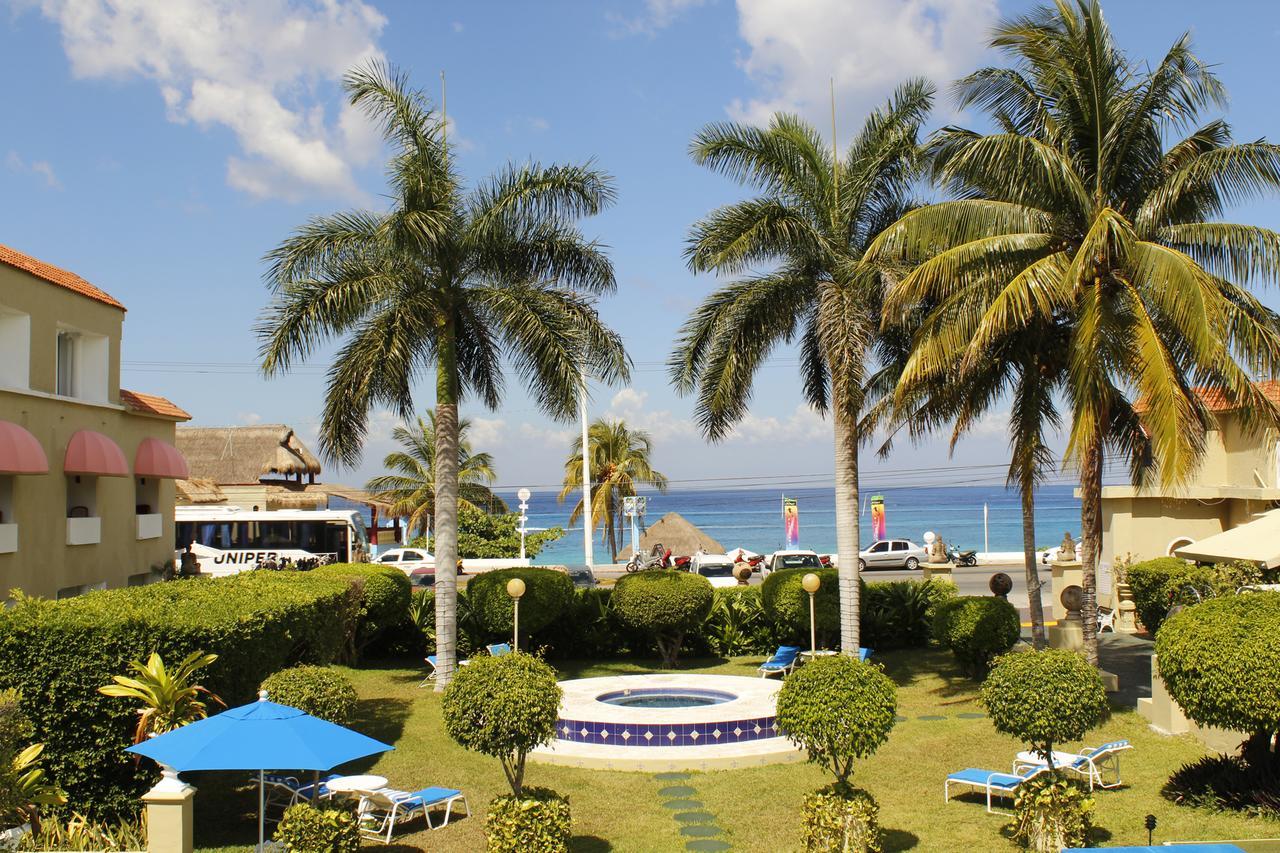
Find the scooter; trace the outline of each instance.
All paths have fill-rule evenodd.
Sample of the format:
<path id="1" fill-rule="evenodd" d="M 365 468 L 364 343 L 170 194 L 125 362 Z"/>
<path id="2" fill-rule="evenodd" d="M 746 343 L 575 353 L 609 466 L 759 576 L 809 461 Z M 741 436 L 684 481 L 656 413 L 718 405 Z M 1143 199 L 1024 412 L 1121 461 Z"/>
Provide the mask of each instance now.
<path id="1" fill-rule="evenodd" d="M 956 547 L 952 546 L 948 552 L 948 557 L 955 565 L 963 567 L 972 567 L 977 565 L 976 550 L 971 550 L 961 551 Z"/>

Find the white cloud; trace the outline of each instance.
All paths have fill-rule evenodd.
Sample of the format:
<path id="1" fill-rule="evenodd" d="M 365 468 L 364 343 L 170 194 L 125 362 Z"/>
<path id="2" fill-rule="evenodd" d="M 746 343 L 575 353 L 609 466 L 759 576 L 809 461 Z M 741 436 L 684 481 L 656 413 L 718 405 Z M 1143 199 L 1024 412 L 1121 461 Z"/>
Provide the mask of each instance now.
<path id="1" fill-rule="evenodd" d="M 645 0 L 643 10 L 637 15 L 630 17 L 610 12 L 606 17 L 616 27 L 613 36 L 640 35 L 653 35 L 669 26 L 681 15 L 690 9 L 704 5 L 707 0 Z"/>
<path id="2" fill-rule="evenodd" d="M 846 140 L 868 110 L 881 103 L 896 86 L 908 77 L 925 76 L 942 88 L 974 67 L 981 56 L 998 11 L 994 0 L 738 0 L 739 32 L 749 49 L 739 64 L 748 76 L 759 84 L 760 96 L 731 102 L 726 110 L 736 120 L 763 125 L 777 111 L 797 112 L 826 129 L 830 120 L 830 78 L 836 80 L 839 134 Z"/>
<path id="3" fill-rule="evenodd" d="M 806 404 L 798 404 L 790 415 L 784 418 L 772 416 L 762 417 L 749 413 L 731 431 L 728 441 L 737 441 L 749 444 L 768 443 L 789 443 L 801 441 L 832 440 L 833 434 L 831 424 L 820 414 Z"/>
<path id="4" fill-rule="evenodd" d="M 574 438 L 578 435 L 578 431 L 573 429 L 563 429 L 524 422 L 520 426 L 518 432 L 521 443 L 535 442 L 561 452 L 567 453 L 572 445 Z"/>
<path id="5" fill-rule="evenodd" d="M 52 189 L 62 189 L 62 186 L 49 162 L 44 160 L 33 160 L 29 162 L 25 161 L 16 151 L 9 150 L 5 159 L 6 168 L 12 172 L 38 175 L 44 179 L 46 186 Z"/>
<path id="6" fill-rule="evenodd" d="M 478 452 L 491 452 L 494 447 L 505 443 L 506 429 L 505 421 L 501 419 L 470 418 L 471 426 L 469 433 L 469 439 L 473 448 Z"/>
<path id="7" fill-rule="evenodd" d="M 240 424 L 247 425 L 255 425 L 262 422 L 263 419 L 261 414 L 257 412 L 249 412 L 243 411 L 237 413 L 237 420 Z"/>
<path id="8" fill-rule="evenodd" d="M 348 108 L 339 111 L 335 122 L 326 113 L 322 102 L 336 90 L 335 83 L 353 65 L 382 56 L 376 42 L 387 19 L 364 0 L 40 0 L 41 11 L 60 26 L 64 48 L 75 76 L 88 79 L 141 77 L 157 84 L 170 121 L 228 128 L 237 138 L 241 155 L 228 158 L 227 179 L 232 186 L 256 196 L 295 199 L 314 193 L 360 197 L 350 170 L 377 152 L 377 135 L 364 118 Z"/>

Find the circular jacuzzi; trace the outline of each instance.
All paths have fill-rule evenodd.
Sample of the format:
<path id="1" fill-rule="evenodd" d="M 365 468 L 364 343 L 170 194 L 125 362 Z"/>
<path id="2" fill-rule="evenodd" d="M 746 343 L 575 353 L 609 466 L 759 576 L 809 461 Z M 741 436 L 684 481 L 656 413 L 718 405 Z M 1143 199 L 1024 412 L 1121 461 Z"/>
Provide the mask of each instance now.
<path id="1" fill-rule="evenodd" d="M 656 673 L 560 681 L 563 695 L 554 743 L 533 753 L 536 759 L 575 766 L 644 770 L 737 767 L 804 758 L 776 725 L 776 697 L 782 682 L 773 679 L 684 673 Z"/>

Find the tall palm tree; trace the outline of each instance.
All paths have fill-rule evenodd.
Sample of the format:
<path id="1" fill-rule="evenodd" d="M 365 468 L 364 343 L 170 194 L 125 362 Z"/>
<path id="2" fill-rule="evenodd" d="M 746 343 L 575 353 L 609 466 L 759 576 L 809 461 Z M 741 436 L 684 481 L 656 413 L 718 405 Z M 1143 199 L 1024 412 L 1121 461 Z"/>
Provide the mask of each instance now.
<path id="1" fill-rule="evenodd" d="M 652 442 L 647 431 L 628 428 L 624 421 L 600 418 L 591 423 L 588 430 L 588 455 L 591 471 L 591 520 L 584 523 L 584 535 L 593 535 L 597 525 L 601 528 L 602 542 L 607 542 L 614 562 L 618 559 L 618 545 L 621 535 L 623 498 L 637 495 L 636 485 L 650 485 L 660 492 L 665 492 L 668 484 L 666 476 L 653 469 L 651 464 Z M 578 437 L 565 464 L 563 487 L 557 499 L 562 503 L 572 492 L 581 490 L 583 481 L 582 440 Z M 570 525 L 583 516 L 583 500 L 580 496 L 568 519 Z"/>
<path id="2" fill-rule="evenodd" d="M 435 514 L 435 472 L 436 436 L 434 412 L 428 411 L 425 418 L 418 416 L 413 426 L 396 426 L 391 436 L 403 449 L 384 456 L 383 465 L 396 473 L 375 476 L 367 482 L 366 489 L 381 499 L 392 504 L 391 513 L 398 517 L 405 517 L 408 531 L 428 531 Z M 475 453 L 467 436 L 472 421 L 464 418 L 458 423 L 458 453 L 459 505 L 466 504 L 490 513 L 508 511 L 507 504 L 488 487 L 496 478 L 492 455 L 486 452 Z"/>
<path id="3" fill-rule="evenodd" d="M 680 393 L 696 393 L 696 419 L 711 440 L 722 439 L 748 410 L 755 372 L 779 343 L 799 343 L 804 396 L 817 411 L 831 411 L 835 437 L 835 485 L 842 648 L 850 654 L 859 646 L 859 592 L 858 457 L 869 363 L 879 344 L 880 310 L 887 279 L 882 269 L 865 261 L 864 253 L 873 238 L 910 208 L 909 191 L 919 160 L 918 135 L 931 107 L 933 88 L 922 80 L 902 85 L 886 105 L 872 112 L 842 156 L 837 157 L 812 127 L 797 117 L 777 114 L 765 129 L 729 123 L 710 125 L 700 132 L 690 147 L 695 161 L 762 191 L 759 196 L 720 208 L 693 226 L 686 253 L 691 270 L 745 276 L 711 293 L 685 324 L 670 362 L 672 379 Z"/>
<path id="4" fill-rule="evenodd" d="M 952 367 L 973 372 L 995 343 L 1043 325 L 1063 326 L 1064 406 L 1071 414 L 1066 458 L 1080 473 L 1085 644 L 1090 662 L 1097 662 L 1097 564 L 1101 542 L 1101 484 L 1106 451 L 1127 460 L 1135 484 L 1154 471 L 1167 486 L 1183 481 L 1197 466 L 1210 416 L 1195 386 L 1205 386 L 1241 408 L 1248 429 L 1259 430 L 1280 423 L 1280 414 L 1253 385 L 1254 375 L 1274 376 L 1280 356 L 1280 317 L 1259 303 L 1246 287 L 1280 273 L 1280 234 L 1263 228 L 1219 221 L 1229 204 L 1280 189 L 1280 148 L 1263 140 L 1237 144 L 1220 118 L 1200 123 L 1205 110 L 1225 104 L 1224 89 L 1183 35 L 1149 71 L 1129 61 L 1114 42 L 1097 0 L 1061 1 L 998 25 L 991 43 L 1011 57 L 1013 68 L 984 68 L 955 84 L 960 106 L 986 109 L 998 128 L 988 134 L 952 127 L 940 131 L 930 145 L 935 175 L 957 198 L 911 212 L 879 237 L 869 254 L 885 261 L 919 263 L 890 293 L 889 310 L 929 301 L 947 314 L 921 342 L 902 375 L 905 382 Z"/>
<path id="5" fill-rule="evenodd" d="M 626 378 L 629 367 L 621 340 L 599 320 L 593 297 L 615 289 L 613 268 L 601 245 L 586 238 L 574 223 L 605 208 L 614 198 L 610 177 L 590 165 L 512 166 L 468 190 L 454 168 L 442 118 L 400 73 L 377 63 L 350 71 L 343 81 L 351 103 L 379 123 L 394 156 L 388 165 L 389 205 L 385 211 L 352 210 L 310 220 L 269 254 L 272 300 L 259 328 L 264 373 L 277 375 L 333 337 L 345 339 L 329 372 L 319 443 L 327 456 L 349 465 L 359 458 L 371 408 L 384 405 L 406 420 L 414 414 L 412 386 L 423 375 L 433 376 L 435 392 L 437 690 L 449 683 L 456 665 L 456 583 L 459 440 L 458 403 L 469 394 L 491 409 L 498 405 L 503 387 L 502 362 L 510 362 L 542 409 L 555 418 L 572 418 L 581 389 L 580 368 L 606 383 Z"/>

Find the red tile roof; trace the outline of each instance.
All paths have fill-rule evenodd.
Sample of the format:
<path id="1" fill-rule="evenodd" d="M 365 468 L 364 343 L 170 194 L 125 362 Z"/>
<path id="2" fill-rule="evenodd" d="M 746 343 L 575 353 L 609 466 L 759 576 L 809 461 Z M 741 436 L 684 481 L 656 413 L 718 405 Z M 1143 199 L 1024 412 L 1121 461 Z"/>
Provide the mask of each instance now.
<path id="1" fill-rule="evenodd" d="M 46 281 L 121 310 L 126 310 L 124 306 L 108 294 L 74 273 L 51 265 L 8 247 L 0 243 L 0 262 L 24 271 Z"/>
<path id="2" fill-rule="evenodd" d="M 191 420 L 191 415 L 164 397 L 121 389 L 120 393 L 121 403 L 128 409 L 135 412 L 180 420 Z"/>
<path id="3" fill-rule="evenodd" d="M 1196 393 L 1209 410 L 1216 413 L 1226 412 L 1236 409 L 1238 405 L 1231 403 L 1225 395 L 1217 389 L 1205 388 L 1195 388 Z M 1280 407 L 1280 382 L 1272 379 L 1255 383 L 1255 387 L 1274 405 Z"/>

